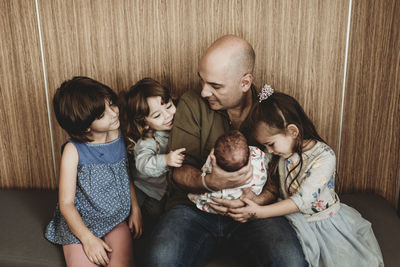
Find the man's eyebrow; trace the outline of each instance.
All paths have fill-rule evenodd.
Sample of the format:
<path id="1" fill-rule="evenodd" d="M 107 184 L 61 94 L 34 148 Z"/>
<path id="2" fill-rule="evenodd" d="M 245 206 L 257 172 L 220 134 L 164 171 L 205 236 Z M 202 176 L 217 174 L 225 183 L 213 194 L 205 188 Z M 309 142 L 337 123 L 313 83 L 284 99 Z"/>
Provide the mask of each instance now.
<path id="1" fill-rule="evenodd" d="M 209 82 L 210 85 L 217 87 L 221 87 L 224 85 L 217 83 Z"/>
<path id="2" fill-rule="evenodd" d="M 209 82 L 205 81 L 207 83 L 213 86 L 221 87 L 224 85 L 217 83 L 213 82 Z M 199 72 L 197 72 L 197 74 L 200 79 L 204 81 L 204 80 L 201 76 Z"/>

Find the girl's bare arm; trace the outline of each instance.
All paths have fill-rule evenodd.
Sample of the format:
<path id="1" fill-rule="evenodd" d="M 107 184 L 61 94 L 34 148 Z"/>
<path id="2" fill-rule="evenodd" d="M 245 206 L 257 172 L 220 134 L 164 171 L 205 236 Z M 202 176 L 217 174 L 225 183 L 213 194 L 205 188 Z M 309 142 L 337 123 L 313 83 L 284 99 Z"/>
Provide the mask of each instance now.
<path id="1" fill-rule="evenodd" d="M 59 201 L 60 211 L 67 223 L 71 231 L 83 244 L 84 250 L 90 261 L 100 265 L 105 265 L 109 263 L 109 259 L 107 255 L 106 250 L 111 253 L 111 248 L 102 240 L 93 235 L 84 223 L 79 213 L 76 209 L 74 203 L 76 190 L 77 174 L 77 169 L 79 158 L 78 152 L 72 143 L 67 143 L 64 149 L 61 160 L 59 182 Z"/>

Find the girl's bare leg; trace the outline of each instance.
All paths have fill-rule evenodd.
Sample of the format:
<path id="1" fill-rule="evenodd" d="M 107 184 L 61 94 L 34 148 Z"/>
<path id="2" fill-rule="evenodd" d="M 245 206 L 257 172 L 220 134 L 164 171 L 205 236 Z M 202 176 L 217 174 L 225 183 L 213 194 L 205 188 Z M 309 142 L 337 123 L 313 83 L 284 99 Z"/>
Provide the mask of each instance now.
<path id="1" fill-rule="evenodd" d="M 126 222 L 122 222 L 107 234 L 103 238 L 106 243 L 112 248 L 112 252 L 108 254 L 110 259 L 110 263 L 106 266 L 111 267 L 129 267 L 134 266 L 133 255 L 133 243 L 131 233 L 128 226 Z"/>
<path id="2" fill-rule="evenodd" d="M 70 244 L 68 245 L 63 245 L 63 250 L 66 263 L 68 267 L 97 267 L 99 266 L 95 264 L 90 261 L 84 252 L 82 244 Z"/>

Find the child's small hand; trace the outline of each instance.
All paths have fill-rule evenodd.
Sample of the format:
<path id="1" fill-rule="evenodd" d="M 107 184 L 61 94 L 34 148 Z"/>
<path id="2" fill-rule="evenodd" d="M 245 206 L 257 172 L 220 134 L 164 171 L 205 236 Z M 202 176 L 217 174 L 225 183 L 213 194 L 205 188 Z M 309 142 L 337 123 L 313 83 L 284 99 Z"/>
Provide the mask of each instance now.
<path id="1" fill-rule="evenodd" d="M 131 213 L 129 217 L 129 221 L 128 225 L 131 232 L 134 233 L 133 238 L 139 238 L 142 234 L 142 217 L 139 205 L 134 207 L 132 204 L 132 209 Z"/>
<path id="2" fill-rule="evenodd" d="M 249 199 L 245 197 L 244 198 L 240 198 L 246 205 L 246 206 L 239 208 L 230 208 L 227 215 L 228 215 L 234 219 L 235 220 L 244 223 L 252 219 L 259 218 L 258 215 L 260 206 L 256 203 Z"/>
<path id="3" fill-rule="evenodd" d="M 107 252 L 112 252 L 112 249 L 101 239 L 93 235 L 91 235 L 88 239 L 83 242 L 82 243 L 84 251 L 90 261 L 98 265 L 100 265 L 105 266 L 109 264 L 109 258 L 107 254 Z"/>
<path id="4" fill-rule="evenodd" d="M 183 148 L 181 148 L 174 151 L 170 151 L 166 156 L 166 165 L 172 167 L 181 167 L 185 156 L 181 153 L 183 152 L 187 149 Z"/>

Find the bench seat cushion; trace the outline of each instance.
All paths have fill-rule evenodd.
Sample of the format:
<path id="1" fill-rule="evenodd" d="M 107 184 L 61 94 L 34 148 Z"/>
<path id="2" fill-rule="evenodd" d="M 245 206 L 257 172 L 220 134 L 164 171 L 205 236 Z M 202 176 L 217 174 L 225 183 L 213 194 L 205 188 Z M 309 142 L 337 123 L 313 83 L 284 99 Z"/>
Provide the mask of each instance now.
<path id="1" fill-rule="evenodd" d="M 43 235 L 46 226 L 52 216 L 57 199 L 57 191 L 17 190 L 0 190 L 0 266 L 11 267 L 37 267 L 58 267 L 65 266 L 64 260 L 61 248 L 52 244 L 45 239 Z M 395 211 L 384 198 L 371 194 L 348 194 L 340 196 L 343 202 L 355 208 L 367 219 L 371 222 L 376 236 L 381 247 L 386 267 L 397 266 L 400 262 L 400 254 L 397 249 L 400 244 L 400 220 Z M 216 255 L 206 267 L 239 266 L 237 261 L 233 258 L 228 256 L 226 250 Z"/>
<path id="2" fill-rule="evenodd" d="M 0 266 L 15 267 L 40 267 L 44 266 L 61 267 L 65 266 L 63 254 L 61 249 L 47 241 L 43 236 L 45 228 L 50 220 L 54 210 L 57 199 L 57 195 L 56 191 L 45 191 L 25 190 L 21 191 L 13 190 L 2 190 L 0 193 L 0 212 L 1 216 L 0 223 L 0 241 Z"/>

